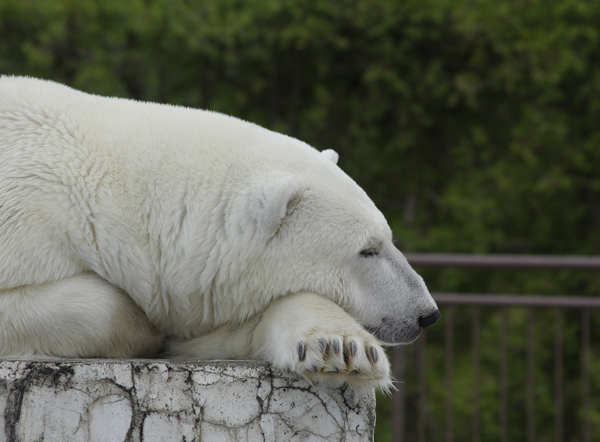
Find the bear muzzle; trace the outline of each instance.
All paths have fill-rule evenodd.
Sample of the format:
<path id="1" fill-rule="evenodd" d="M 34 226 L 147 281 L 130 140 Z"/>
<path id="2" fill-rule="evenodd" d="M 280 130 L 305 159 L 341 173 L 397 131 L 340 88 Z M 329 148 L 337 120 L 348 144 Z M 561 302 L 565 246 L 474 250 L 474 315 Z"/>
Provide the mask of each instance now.
<path id="1" fill-rule="evenodd" d="M 419 336 L 422 330 L 434 324 L 440 320 L 441 314 L 439 310 L 435 310 L 434 312 L 420 317 L 415 321 L 411 321 L 408 323 L 395 321 L 390 318 L 383 318 L 381 324 L 377 327 L 367 327 L 371 333 L 375 335 L 379 340 L 388 345 L 408 344 L 414 342 Z"/>

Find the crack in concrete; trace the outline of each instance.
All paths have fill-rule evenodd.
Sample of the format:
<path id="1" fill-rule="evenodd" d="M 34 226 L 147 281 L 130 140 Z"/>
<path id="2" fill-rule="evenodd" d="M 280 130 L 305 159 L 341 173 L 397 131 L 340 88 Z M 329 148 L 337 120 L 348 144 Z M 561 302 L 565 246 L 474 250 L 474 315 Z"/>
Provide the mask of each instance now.
<path id="1" fill-rule="evenodd" d="M 43 432 L 42 439 L 52 439 L 51 428 L 58 428 L 56 422 L 49 427 L 45 423 L 47 409 L 61 407 L 57 404 L 42 404 L 24 413 L 24 397 L 28 397 L 26 406 L 53 399 L 45 391 L 65 392 L 76 391 L 92 399 L 73 403 L 73 408 L 63 415 L 79 414 L 79 421 L 73 431 L 73 440 L 90 440 L 92 419 L 106 419 L 105 427 L 110 430 L 112 423 L 117 422 L 125 441 L 145 442 L 144 427 L 149 416 L 154 416 L 148 428 L 163 428 L 166 434 L 178 434 L 182 441 L 199 441 L 201 433 L 208 438 L 212 427 L 224 429 L 234 440 L 283 440 L 310 437 L 333 441 L 342 441 L 350 437 L 365 441 L 372 440 L 374 420 L 374 399 L 367 394 L 363 399 L 349 396 L 348 387 L 314 386 L 295 376 L 273 370 L 269 365 L 237 362 L 230 366 L 223 363 L 178 363 L 166 360 L 101 362 L 112 366 L 97 369 L 97 361 L 72 360 L 63 362 L 34 362 L 0 361 L 0 369 L 7 374 L 0 382 L 0 395 L 6 395 L 4 417 L 6 441 L 19 442 L 19 427 L 29 424 L 26 419 L 36 419 Z M 193 377 L 204 374 L 219 378 L 206 385 L 196 382 Z M 123 415 L 115 416 L 110 412 L 111 406 L 116 410 L 131 410 L 131 418 L 128 423 Z M 124 374 L 129 380 L 127 387 L 121 384 Z M 210 426 L 202 430 L 204 422 Z"/>

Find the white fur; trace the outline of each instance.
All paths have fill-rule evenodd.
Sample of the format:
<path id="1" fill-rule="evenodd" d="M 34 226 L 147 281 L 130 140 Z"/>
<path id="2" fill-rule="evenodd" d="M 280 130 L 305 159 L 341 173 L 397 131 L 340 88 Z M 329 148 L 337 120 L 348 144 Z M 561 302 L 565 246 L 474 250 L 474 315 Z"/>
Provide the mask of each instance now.
<path id="1" fill-rule="evenodd" d="M 369 346 L 378 345 L 365 335 L 365 328 L 387 343 L 409 343 L 419 335 L 419 318 L 437 310 L 424 284 L 391 242 L 391 232 L 384 218 L 364 192 L 336 166 L 337 156 L 333 151 L 318 152 L 303 142 L 215 112 L 89 95 L 52 82 L 16 77 L 0 77 L 0 315 L 3 319 L 0 337 L 0 354 L 46 354 L 58 356 L 142 356 L 157 350 L 156 331 L 179 342 L 208 335 L 223 345 L 219 357 L 261 357 L 282 368 L 305 372 L 305 368 L 290 361 L 294 339 L 308 339 L 312 336 L 355 336 Z M 267 331 L 290 327 L 288 339 L 270 339 L 265 333 L 244 351 L 236 340 L 222 340 L 218 334 L 255 320 Z M 314 325 L 309 333 L 299 323 L 283 320 L 297 304 L 281 307 L 291 293 L 312 293 L 297 309 Z M 379 374 L 373 385 L 385 385 L 389 377 L 381 363 L 369 372 Z M 115 341 L 115 333 L 134 337 Z M 196 355 L 205 356 L 211 352 L 199 348 Z M 375 252 L 369 257 L 359 254 L 366 249 Z"/>
<path id="2" fill-rule="evenodd" d="M 0 339 L 2 355 L 13 356 L 43 355 L 69 357 L 127 357 L 133 354 L 141 356 L 151 356 L 160 349 L 161 337 L 157 330 L 149 323 L 142 310 L 121 290 L 94 274 L 82 274 L 58 281 L 32 286 L 24 286 L 1 291 L 0 300 Z"/>

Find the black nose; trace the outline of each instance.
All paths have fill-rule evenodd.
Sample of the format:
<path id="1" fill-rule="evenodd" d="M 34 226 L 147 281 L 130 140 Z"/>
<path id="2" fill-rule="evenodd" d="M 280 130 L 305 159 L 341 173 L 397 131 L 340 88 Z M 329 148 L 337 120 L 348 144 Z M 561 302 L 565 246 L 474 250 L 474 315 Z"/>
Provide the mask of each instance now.
<path id="1" fill-rule="evenodd" d="M 441 314 L 439 310 L 436 310 L 435 312 L 427 316 L 421 316 L 419 319 L 419 323 L 420 327 L 424 329 L 432 325 L 438 321 L 441 317 Z"/>

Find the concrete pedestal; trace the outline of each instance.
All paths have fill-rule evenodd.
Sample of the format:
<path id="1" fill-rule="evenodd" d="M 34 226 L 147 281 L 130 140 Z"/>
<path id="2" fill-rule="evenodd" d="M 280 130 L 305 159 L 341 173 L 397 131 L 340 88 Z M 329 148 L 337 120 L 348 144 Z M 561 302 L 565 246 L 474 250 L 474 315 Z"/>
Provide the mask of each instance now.
<path id="1" fill-rule="evenodd" d="M 375 421 L 375 400 L 373 392 L 359 395 L 349 390 L 318 385 L 313 386 L 291 374 L 276 372 L 267 363 L 248 361 L 174 362 L 163 360 L 0 360 L 0 441 L 20 442 L 133 441 L 145 442 L 196 441 L 372 441 Z"/>

